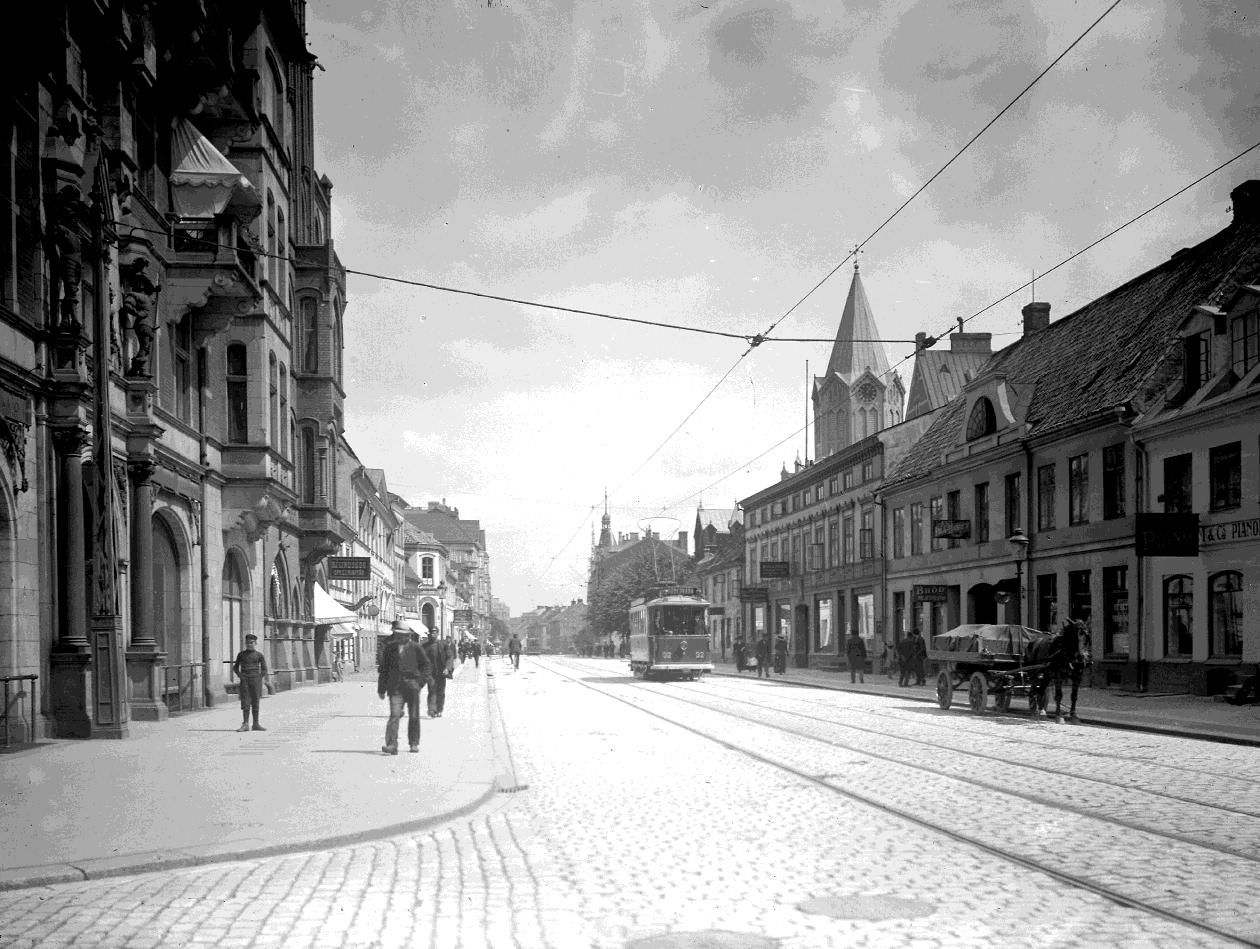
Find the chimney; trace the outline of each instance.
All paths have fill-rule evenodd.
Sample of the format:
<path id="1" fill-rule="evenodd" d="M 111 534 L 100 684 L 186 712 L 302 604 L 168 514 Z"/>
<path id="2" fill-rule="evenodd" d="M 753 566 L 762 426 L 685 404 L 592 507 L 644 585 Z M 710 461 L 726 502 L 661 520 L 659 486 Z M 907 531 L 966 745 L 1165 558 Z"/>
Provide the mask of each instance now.
<path id="1" fill-rule="evenodd" d="M 1022 311 L 1023 317 L 1023 337 L 1026 338 L 1048 327 L 1050 320 L 1050 314 L 1051 304 L 1044 302 L 1031 302 L 1023 307 Z"/>
<path id="2" fill-rule="evenodd" d="M 1235 188 L 1231 193 L 1234 223 L 1241 223 L 1248 220 L 1255 220 L 1260 214 L 1260 180 L 1253 179 L 1244 182 Z"/>
<path id="3" fill-rule="evenodd" d="M 686 551 L 688 547 L 687 540 L 688 542 L 688 532 L 684 531 L 680 531 L 678 534 L 678 542 L 677 546 L 684 551 Z"/>
<path id="4" fill-rule="evenodd" d="M 950 335 L 951 352 L 991 354 L 992 333 L 976 333 L 955 332 Z"/>

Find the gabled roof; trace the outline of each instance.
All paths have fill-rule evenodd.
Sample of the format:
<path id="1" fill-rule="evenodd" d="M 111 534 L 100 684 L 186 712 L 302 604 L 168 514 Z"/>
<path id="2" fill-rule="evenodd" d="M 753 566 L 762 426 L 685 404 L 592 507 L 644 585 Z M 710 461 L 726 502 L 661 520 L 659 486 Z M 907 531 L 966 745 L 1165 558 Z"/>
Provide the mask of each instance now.
<path id="1" fill-rule="evenodd" d="M 410 508 L 402 512 L 404 518 L 408 523 L 421 530 L 428 532 L 440 542 L 447 544 L 455 543 L 473 545 L 484 548 L 484 534 L 477 520 L 461 520 L 448 513 L 417 508 Z"/>
<path id="2" fill-rule="evenodd" d="M 994 355 L 976 384 L 1000 375 L 1030 394 L 1025 420 L 1028 437 L 1049 435 L 1134 398 L 1168 353 L 1183 320 L 1192 308 L 1260 274 L 1260 215 L 1237 215 L 1233 224 L 1194 247 L 1180 251 L 1170 259 L 1041 330 L 1023 338 Z M 940 414 L 920 441 L 906 454 L 885 483 L 890 486 L 920 477 L 939 465 L 942 451 L 958 442 L 965 396 L 959 395 Z"/>
<path id="3" fill-rule="evenodd" d="M 826 376 L 837 375 L 849 384 L 868 367 L 877 378 L 884 379 L 890 371 L 887 355 L 878 329 L 856 265 L 854 274 L 841 318 L 836 338 L 826 371 Z"/>
<path id="4" fill-rule="evenodd" d="M 946 350 L 921 350 L 915 356 L 910 388 L 907 401 L 906 418 L 910 419 L 927 413 L 946 404 L 960 393 L 964 385 L 980 374 L 993 355 L 986 352 L 958 352 Z"/>
<path id="5" fill-rule="evenodd" d="M 702 530 L 710 526 L 714 528 L 720 533 L 728 533 L 733 522 L 738 522 L 740 518 L 739 508 L 725 509 L 707 509 L 700 507 L 697 511 L 697 520 L 698 528 Z"/>

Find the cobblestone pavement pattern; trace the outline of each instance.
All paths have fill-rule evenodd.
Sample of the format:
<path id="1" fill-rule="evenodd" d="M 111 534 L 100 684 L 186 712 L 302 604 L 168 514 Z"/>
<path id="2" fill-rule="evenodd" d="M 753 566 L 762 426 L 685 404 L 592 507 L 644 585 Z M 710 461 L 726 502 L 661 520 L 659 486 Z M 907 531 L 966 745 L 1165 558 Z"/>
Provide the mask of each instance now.
<path id="1" fill-rule="evenodd" d="M 1212 920 L 1231 912 L 1235 894 L 1256 892 L 1256 862 L 1090 816 L 1098 796 L 1106 808 L 1123 808 L 1127 781 L 1134 796 L 1128 814 L 1137 823 L 1162 790 L 1210 808 L 1218 793 L 1241 810 L 1252 805 L 1226 792 L 1230 781 L 1249 792 L 1258 752 L 1146 737 L 1118 741 L 1107 731 L 1029 727 L 1036 743 L 1023 751 L 1036 766 L 1038 800 L 981 790 L 953 775 L 920 771 L 892 758 L 930 755 L 917 741 L 1015 759 L 1000 719 L 918 717 L 894 699 L 829 700 L 864 729 L 886 758 L 860 752 L 857 732 L 828 723 L 815 702 L 752 682 L 657 685 L 630 680 L 622 662 L 526 661 L 519 673 L 498 672 L 495 691 L 510 743 L 515 780 L 529 787 L 436 831 L 334 850 L 0 894 L 0 947 L 380 947 L 618 947 L 671 934 L 696 934 L 675 945 L 718 945 L 720 934 L 756 934 L 789 949 L 832 946 L 942 947 L 979 945 L 1184 947 L 1238 944 L 1160 916 L 1130 909 L 792 774 L 770 762 L 781 761 L 836 786 L 871 794 L 963 835 L 1059 858 L 1143 891 L 1145 899 L 1161 893 Z M 697 725 L 727 746 L 638 711 L 609 696 Z M 1182 828 L 1188 837 L 1202 833 L 1210 821 L 1200 813 Z M 723 707 L 722 712 L 682 705 L 671 693 Z M 985 778 L 994 784 L 1020 778 L 994 768 Z M 1254 818 L 1235 812 L 1241 830 L 1254 831 Z M 1045 770 L 1062 767 L 1072 775 L 1055 781 Z M 785 725 L 803 734 L 787 734 L 766 725 Z M 586 686 L 556 674 L 586 676 Z"/>

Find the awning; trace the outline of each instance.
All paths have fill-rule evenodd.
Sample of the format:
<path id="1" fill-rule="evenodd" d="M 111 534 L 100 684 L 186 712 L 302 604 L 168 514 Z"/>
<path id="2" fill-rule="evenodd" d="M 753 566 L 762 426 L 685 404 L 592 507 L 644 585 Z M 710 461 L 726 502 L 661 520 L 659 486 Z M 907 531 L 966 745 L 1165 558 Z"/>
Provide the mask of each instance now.
<path id="1" fill-rule="evenodd" d="M 412 631 L 423 637 L 428 635 L 429 629 L 419 620 L 409 620 L 402 620 Z"/>
<path id="2" fill-rule="evenodd" d="M 191 218 L 212 218 L 231 209 L 244 223 L 257 216 L 262 204 L 254 185 L 187 119 L 180 119 L 172 130 L 173 167 L 169 179 L 175 209 L 180 216 Z"/>
<path id="3" fill-rule="evenodd" d="M 329 638 L 337 639 L 350 638 L 354 638 L 357 626 L 347 623 L 343 623 L 332 626 L 329 631 Z"/>
<path id="4" fill-rule="evenodd" d="M 313 621 L 319 625 L 354 623 L 357 619 L 357 615 L 337 602 L 318 582 L 314 584 L 313 599 Z"/>

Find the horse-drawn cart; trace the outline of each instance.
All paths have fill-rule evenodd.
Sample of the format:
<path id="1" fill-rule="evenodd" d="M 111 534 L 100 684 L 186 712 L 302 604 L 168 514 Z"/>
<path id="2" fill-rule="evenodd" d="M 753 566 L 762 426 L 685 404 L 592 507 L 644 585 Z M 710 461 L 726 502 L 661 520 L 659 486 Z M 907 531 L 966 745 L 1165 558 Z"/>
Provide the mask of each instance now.
<path id="1" fill-rule="evenodd" d="M 1023 626 L 998 624 L 973 624 L 961 626 L 933 638 L 928 657 L 939 665 L 936 689 L 939 707 L 947 710 L 952 704 L 954 691 L 967 689 L 969 708 L 976 713 L 983 712 L 991 694 L 997 711 L 1008 711 L 1014 696 L 1030 696 L 1035 686 L 1034 676 L 1043 666 L 1026 664 L 1024 658 L 1030 644 L 1048 638 L 1050 634 Z"/>

